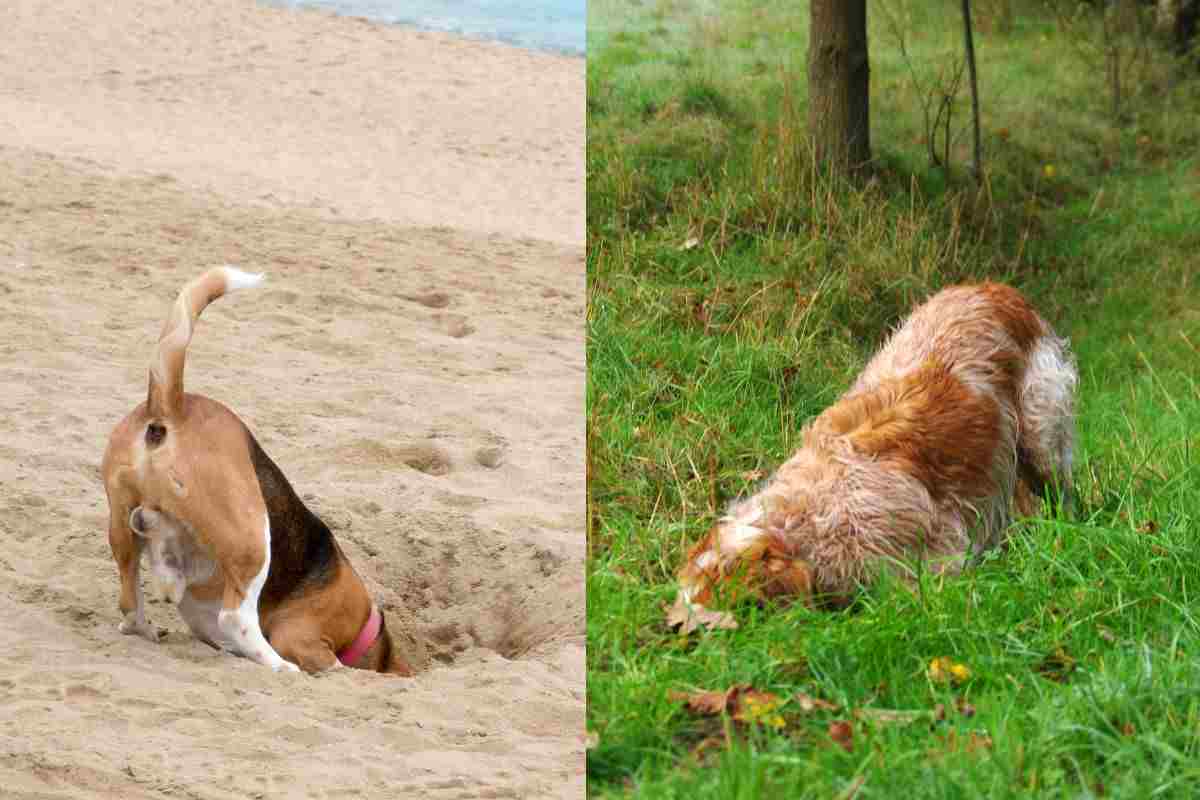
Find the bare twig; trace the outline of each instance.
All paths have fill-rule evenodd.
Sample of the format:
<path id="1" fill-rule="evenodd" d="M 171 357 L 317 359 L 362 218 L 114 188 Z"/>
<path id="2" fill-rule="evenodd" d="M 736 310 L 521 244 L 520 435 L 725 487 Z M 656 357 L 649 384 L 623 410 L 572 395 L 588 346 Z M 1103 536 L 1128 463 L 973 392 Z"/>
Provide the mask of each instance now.
<path id="1" fill-rule="evenodd" d="M 966 59 L 969 76 L 972 102 L 973 130 L 973 149 L 972 172 L 977 183 L 982 175 L 981 160 L 980 127 L 980 110 L 974 47 L 971 20 L 970 0 L 962 0 Z"/>

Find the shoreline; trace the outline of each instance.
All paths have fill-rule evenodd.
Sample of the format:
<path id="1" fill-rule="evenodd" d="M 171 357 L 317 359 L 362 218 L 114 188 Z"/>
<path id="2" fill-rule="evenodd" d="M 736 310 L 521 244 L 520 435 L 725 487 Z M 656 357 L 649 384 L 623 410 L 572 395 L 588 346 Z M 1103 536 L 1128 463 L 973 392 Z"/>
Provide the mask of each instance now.
<path id="1" fill-rule="evenodd" d="M 413 20 L 393 20 L 373 17 L 363 14 L 347 13 L 317 5 L 283 5 L 281 0 L 259 0 L 263 5 L 295 11 L 317 11 L 348 19 L 354 19 L 372 23 L 397 26 L 419 31 L 443 33 L 469 41 L 491 42 L 537 53 L 586 60 L 586 31 L 583 43 L 578 48 L 569 46 L 540 45 L 523 42 L 515 38 L 499 34 L 474 33 L 464 30 L 442 27 Z M 580 21 L 586 30 L 586 12 L 585 19 Z"/>

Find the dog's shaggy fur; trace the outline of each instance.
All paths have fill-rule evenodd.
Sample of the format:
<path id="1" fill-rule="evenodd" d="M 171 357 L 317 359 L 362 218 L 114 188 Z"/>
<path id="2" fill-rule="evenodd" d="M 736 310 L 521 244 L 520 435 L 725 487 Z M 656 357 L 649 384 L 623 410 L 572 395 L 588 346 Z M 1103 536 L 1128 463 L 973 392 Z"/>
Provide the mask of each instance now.
<path id="1" fill-rule="evenodd" d="M 804 429 L 802 446 L 755 495 L 735 503 L 689 555 L 680 573 L 680 605 L 694 607 L 708 603 L 717 584 L 728 579 L 765 596 L 795 595 L 841 603 L 886 564 L 904 565 L 923 560 L 934 571 L 958 569 L 968 557 L 1001 542 L 1014 503 L 1027 514 L 1049 486 L 1069 491 L 1074 430 L 1073 398 L 1077 374 L 1066 345 L 1018 291 L 998 283 L 947 288 L 916 309 L 871 361 L 850 390 Z"/>

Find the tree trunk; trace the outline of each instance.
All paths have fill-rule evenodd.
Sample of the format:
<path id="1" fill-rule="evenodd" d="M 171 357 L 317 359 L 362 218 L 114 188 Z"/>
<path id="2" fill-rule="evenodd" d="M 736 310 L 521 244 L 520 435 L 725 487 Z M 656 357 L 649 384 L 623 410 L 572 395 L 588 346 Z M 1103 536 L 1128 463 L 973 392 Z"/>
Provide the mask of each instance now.
<path id="1" fill-rule="evenodd" d="M 1200 16 L 1200 0 L 1157 0 L 1156 28 L 1163 37 L 1174 46 L 1180 54 L 1186 53 L 1191 39 L 1196 33 L 1197 21 Z"/>
<path id="2" fill-rule="evenodd" d="M 870 160 L 869 101 L 869 69 L 866 24 L 866 0 L 812 0 L 808 62 L 809 94 L 809 132 L 817 158 L 838 168 L 858 168 Z"/>

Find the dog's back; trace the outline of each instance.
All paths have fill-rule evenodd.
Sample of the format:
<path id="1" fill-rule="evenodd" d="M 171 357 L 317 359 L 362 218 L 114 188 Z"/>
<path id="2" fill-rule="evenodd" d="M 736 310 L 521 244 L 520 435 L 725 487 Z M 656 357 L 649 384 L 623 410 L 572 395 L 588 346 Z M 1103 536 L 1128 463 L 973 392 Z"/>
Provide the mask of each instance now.
<path id="1" fill-rule="evenodd" d="M 691 553 L 680 574 L 683 606 L 705 602 L 714 583 L 738 573 L 771 584 L 774 575 L 791 575 L 782 588 L 845 597 L 884 560 L 928 559 L 934 569 L 958 567 L 970 553 L 995 545 L 1007 526 L 1015 497 L 1035 497 L 1053 484 L 1069 487 L 1073 434 L 1073 397 L 1077 374 L 1064 343 L 1016 290 L 997 283 L 947 288 L 916 309 L 871 360 L 850 391 L 804 428 L 803 445 L 756 494 L 735 504 Z"/>

